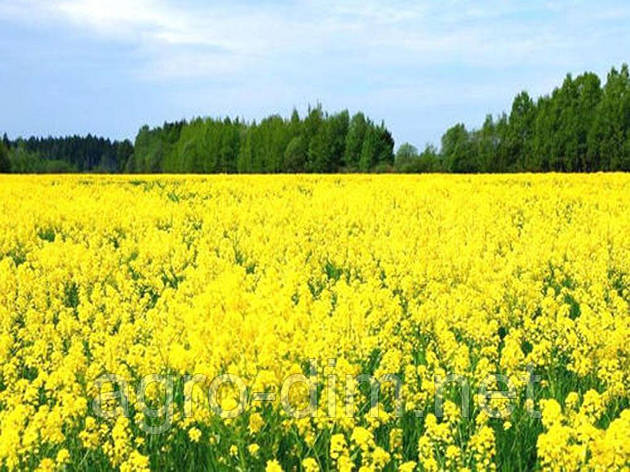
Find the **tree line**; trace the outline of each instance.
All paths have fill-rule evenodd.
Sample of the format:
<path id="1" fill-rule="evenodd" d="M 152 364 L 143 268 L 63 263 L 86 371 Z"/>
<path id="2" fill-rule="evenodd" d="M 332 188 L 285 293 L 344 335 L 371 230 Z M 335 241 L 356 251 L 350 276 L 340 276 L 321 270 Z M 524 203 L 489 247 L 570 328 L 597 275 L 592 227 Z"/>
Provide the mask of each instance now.
<path id="1" fill-rule="evenodd" d="M 135 152 L 124 169 L 128 172 L 211 173 L 250 173 L 315 172 L 320 173 L 368 171 L 378 168 L 391 167 L 394 163 L 394 140 L 384 124 L 377 125 L 362 113 L 356 113 L 351 117 L 347 110 L 334 114 L 325 113 L 320 105 L 309 109 L 303 118 L 295 109 L 289 119 L 274 115 L 257 122 L 248 123 L 237 119 L 198 118 L 188 122 L 165 123 L 162 127 L 151 128 L 143 126 L 135 139 Z"/>
<path id="2" fill-rule="evenodd" d="M 421 154 L 410 144 L 401 145 L 396 156 L 396 168 L 403 172 L 427 172 L 436 171 L 462 173 L 491 172 L 554 172 L 630 171 L 630 75 L 625 63 L 620 70 L 612 68 L 603 86 L 596 73 L 585 73 L 573 78 L 569 73 L 560 87 L 555 88 L 551 94 L 533 100 L 525 90 L 514 98 L 510 112 L 495 117 L 488 115 L 480 128 L 468 131 L 463 123 L 457 124 L 446 131 L 441 140 L 441 149 L 428 145 Z"/>
<path id="3" fill-rule="evenodd" d="M 201 118 L 164 124 L 153 128 L 145 125 L 139 130 L 134 143 L 94 137 L 36 138 L 9 140 L 5 134 L 0 145 L 0 172 L 86 172 L 169 173 L 390 172 L 451 172 L 455 173 L 502 172 L 581 172 L 630 170 L 630 72 L 625 63 L 620 69 L 612 68 L 603 84 L 596 74 L 588 72 L 574 78 L 569 74 L 552 93 L 533 99 L 525 90 L 515 97 L 510 111 L 495 117 L 488 115 L 480 128 L 469 130 L 461 123 L 452 126 L 442 136 L 440 148 L 428 144 L 422 152 L 409 143 L 402 144 L 394 155 L 394 139 L 383 123 L 377 124 L 360 112 L 351 116 L 347 110 L 333 114 L 323 112 L 321 105 L 310 107 L 302 118 L 296 110 L 288 119 L 273 114 L 259 122 L 234 119 Z"/>
<path id="4" fill-rule="evenodd" d="M 51 137 L 42 138 L 32 137 L 25 139 L 19 138 L 13 141 L 4 134 L 0 146 L 0 172 L 29 173 L 103 172 L 113 173 L 122 171 L 133 152 L 133 145 L 129 140 L 115 141 L 90 135 L 85 136 Z"/>

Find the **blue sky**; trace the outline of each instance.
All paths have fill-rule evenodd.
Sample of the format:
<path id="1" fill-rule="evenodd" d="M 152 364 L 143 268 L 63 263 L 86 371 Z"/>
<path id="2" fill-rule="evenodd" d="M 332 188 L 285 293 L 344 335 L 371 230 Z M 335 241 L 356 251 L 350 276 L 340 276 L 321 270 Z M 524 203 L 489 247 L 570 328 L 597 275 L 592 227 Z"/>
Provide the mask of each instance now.
<path id="1" fill-rule="evenodd" d="M 437 143 L 443 131 L 458 121 L 474 126 L 481 124 L 486 113 L 498 113 L 509 108 L 514 94 L 524 89 L 535 95 L 546 93 L 561 82 L 566 72 L 579 73 L 588 70 L 604 76 L 611 66 L 630 61 L 630 4 L 625 1 L 418 1 L 329 0 L 319 1 L 32 0 L 0 0 L 0 131 L 12 136 L 84 134 L 89 132 L 114 138 L 133 137 L 142 123 L 152 124 L 203 115 L 259 118 L 275 112 L 288 116 L 294 106 L 303 112 L 309 103 L 321 102 L 326 110 L 363 110 L 376 121 L 384 120 L 399 144 L 407 140 L 421 147 L 427 142 Z"/>

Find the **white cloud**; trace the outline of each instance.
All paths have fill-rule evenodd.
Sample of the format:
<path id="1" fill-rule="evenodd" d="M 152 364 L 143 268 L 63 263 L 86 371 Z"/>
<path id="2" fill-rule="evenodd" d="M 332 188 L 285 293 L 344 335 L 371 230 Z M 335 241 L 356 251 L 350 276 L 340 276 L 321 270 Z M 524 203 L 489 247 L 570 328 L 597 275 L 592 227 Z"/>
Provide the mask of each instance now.
<path id="1" fill-rule="evenodd" d="M 149 66 L 142 66 L 142 76 L 167 77 L 199 76 L 231 73 L 267 62 L 281 62 L 315 57 L 324 64 L 336 54 L 346 54 L 348 64 L 356 63 L 375 68 L 417 62 L 429 65 L 451 63 L 493 66 L 497 64 L 538 63 L 549 59 L 551 52 L 565 49 L 572 36 L 565 30 L 552 28 L 540 17 L 541 26 L 512 19 L 532 8 L 527 1 L 519 5 L 493 0 L 484 4 L 455 1 L 436 2 L 356 0 L 341 2 L 330 0 L 280 4 L 206 4 L 186 5 L 159 0 L 47 0 L 0 1 L 0 15 L 28 20 L 70 23 L 73 27 L 108 38 L 125 41 L 144 49 Z"/>

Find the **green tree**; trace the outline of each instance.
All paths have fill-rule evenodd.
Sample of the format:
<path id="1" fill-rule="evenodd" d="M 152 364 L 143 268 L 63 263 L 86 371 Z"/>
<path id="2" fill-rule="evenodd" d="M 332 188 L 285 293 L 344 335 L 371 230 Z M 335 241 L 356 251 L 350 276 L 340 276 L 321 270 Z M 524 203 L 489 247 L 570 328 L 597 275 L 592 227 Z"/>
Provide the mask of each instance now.
<path id="1" fill-rule="evenodd" d="M 459 123 L 447 130 L 442 139 L 442 155 L 445 162 L 446 169 L 451 172 L 458 173 L 464 173 L 477 172 L 478 168 L 476 162 L 474 151 L 469 138 L 469 134 L 464 124 Z"/>
<path id="2" fill-rule="evenodd" d="M 427 144 L 422 152 L 419 157 L 418 172 L 442 172 L 444 169 L 443 164 L 440 158 L 438 150 L 436 147 L 430 144 Z"/>
<path id="3" fill-rule="evenodd" d="M 399 146 L 395 156 L 395 161 L 397 164 L 400 162 L 410 161 L 419 157 L 418 149 L 410 143 L 404 143 Z"/>
<path id="4" fill-rule="evenodd" d="M 350 121 L 346 139 L 344 157 L 344 165 L 346 166 L 351 170 L 358 168 L 362 152 L 363 143 L 368 126 L 364 114 L 359 112 L 354 115 Z"/>
<path id="5" fill-rule="evenodd" d="M 364 137 L 359 158 L 358 167 L 361 172 L 367 172 L 373 168 L 377 162 L 378 144 L 379 137 L 376 130 L 373 126 L 369 126 L 366 131 Z"/>
<path id="6" fill-rule="evenodd" d="M 589 160 L 588 149 L 588 138 L 591 130 L 594 126 L 596 118 L 594 111 L 598 109 L 603 93 L 599 77 L 593 73 L 586 73 L 576 78 L 575 82 L 576 96 L 573 115 L 575 133 L 576 133 L 577 150 L 574 163 L 572 167 L 577 171 L 590 171 L 595 170 L 596 165 Z"/>
<path id="7" fill-rule="evenodd" d="M 487 115 L 483 125 L 481 129 L 473 134 L 473 140 L 476 154 L 475 163 L 476 171 L 483 172 L 490 172 L 494 169 L 497 156 L 498 146 L 498 141 L 495 124 L 492 115 Z"/>
<path id="8" fill-rule="evenodd" d="M 306 167 L 308 151 L 305 140 L 302 136 L 294 136 L 287 146 L 284 157 L 285 169 L 287 172 L 296 173 L 300 173 L 305 171 Z"/>
<path id="9" fill-rule="evenodd" d="M 596 112 L 596 117 L 588 137 L 588 160 L 590 165 L 600 170 L 628 170 L 630 163 L 630 155 L 628 151 L 627 140 L 630 133 L 630 75 L 628 67 L 625 63 L 619 71 L 613 68 L 607 76 L 607 81 L 603 89 L 602 97 Z"/>
<path id="10" fill-rule="evenodd" d="M 4 141 L 0 141 L 0 173 L 9 173 L 11 169 L 11 163 L 9 159 L 9 152 L 6 146 Z"/>
<path id="11" fill-rule="evenodd" d="M 122 172 L 126 167 L 127 163 L 130 159 L 133 154 L 133 146 L 129 140 L 125 140 L 116 144 L 116 172 Z"/>
<path id="12" fill-rule="evenodd" d="M 26 144 L 23 140 L 18 140 L 15 145 L 11 148 L 9 155 L 10 159 L 10 170 L 16 173 L 40 173 L 44 171 L 43 161 L 37 153 L 29 151 Z"/>
<path id="13" fill-rule="evenodd" d="M 532 149 L 534 126 L 536 114 L 536 108 L 534 102 L 525 90 L 515 97 L 509 117 L 509 123 L 507 139 L 507 155 L 506 170 L 522 170 L 524 163 Z"/>
<path id="14" fill-rule="evenodd" d="M 240 138 L 245 141 L 241 144 L 237 158 L 237 172 L 242 173 L 249 173 L 253 172 L 253 156 L 254 152 L 253 135 L 253 126 L 244 131 Z"/>
<path id="15" fill-rule="evenodd" d="M 551 98 L 547 96 L 539 99 L 537 103 L 537 112 L 536 119 L 534 123 L 534 135 L 533 135 L 530 158 L 526 160 L 524 170 L 533 171 L 548 171 L 550 168 L 550 161 L 554 147 L 554 134 L 557 127 L 554 116 L 553 103 Z"/>
<path id="16" fill-rule="evenodd" d="M 376 128 L 377 144 L 375 160 L 377 165 L 386 166 L 392 166 L 394 163 L 394 148 L 395 144 L 392 136 L 388 129 L 385 126 L 383 122 Z"/>
<path id="17" fill-rule="evenodd" d="M 416 147 L 408 143 L 404 143 L 399 148 L 396 154 L 395 163 L 395 167 L 398 172 L 407 173 L 415 173 L 436 172 L 441 169 L 438 150 L 435 146 L 428 144 L 420 154 Z"/>

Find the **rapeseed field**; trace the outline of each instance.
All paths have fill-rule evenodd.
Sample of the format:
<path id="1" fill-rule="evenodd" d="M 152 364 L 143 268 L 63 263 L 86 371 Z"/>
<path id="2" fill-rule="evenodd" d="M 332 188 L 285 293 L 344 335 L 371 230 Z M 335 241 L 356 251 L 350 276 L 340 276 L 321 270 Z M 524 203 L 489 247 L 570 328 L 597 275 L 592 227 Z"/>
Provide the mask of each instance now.
<path id="1" fill-rule="evenodd" d="M 50 471 L 161 470 L 345 471 L 630 470 L 630 176 L 626 174 L 548 175 L 432 176 L 0 176 L 0 469 Z"/>

